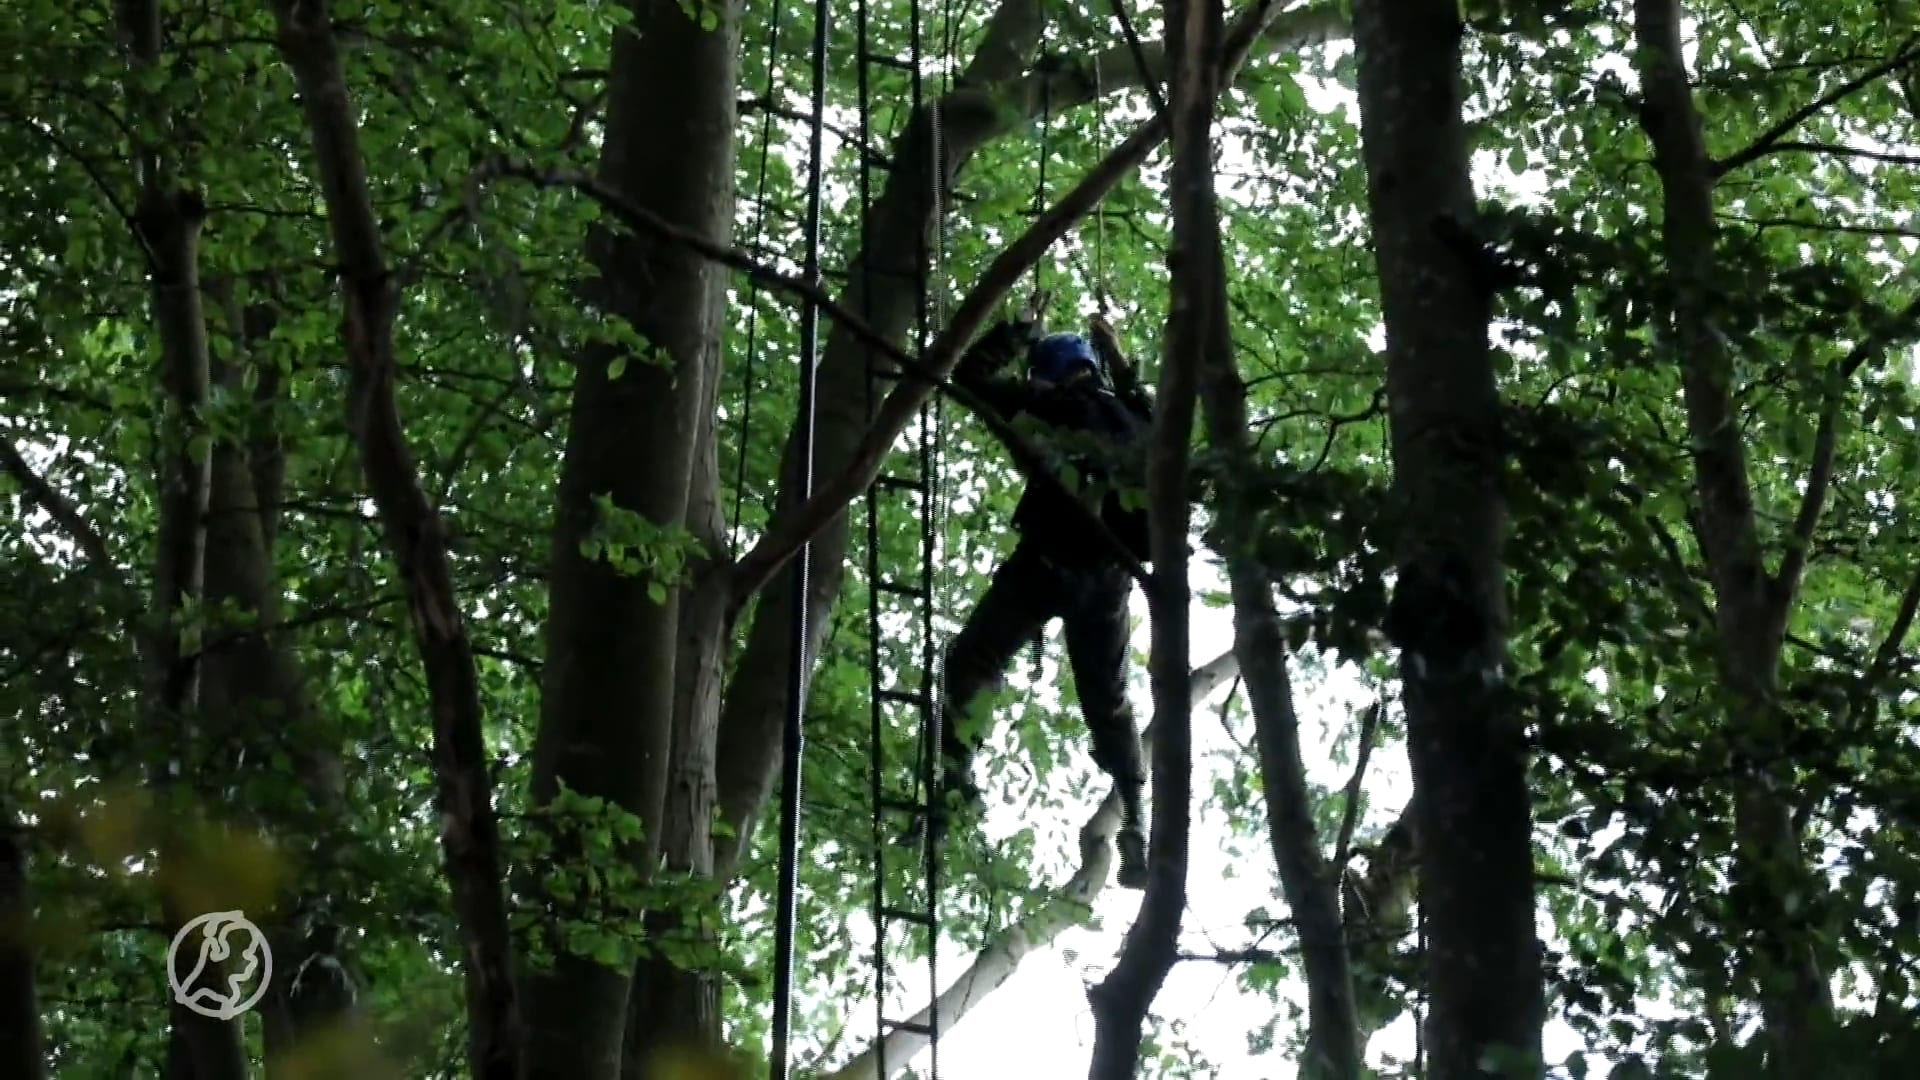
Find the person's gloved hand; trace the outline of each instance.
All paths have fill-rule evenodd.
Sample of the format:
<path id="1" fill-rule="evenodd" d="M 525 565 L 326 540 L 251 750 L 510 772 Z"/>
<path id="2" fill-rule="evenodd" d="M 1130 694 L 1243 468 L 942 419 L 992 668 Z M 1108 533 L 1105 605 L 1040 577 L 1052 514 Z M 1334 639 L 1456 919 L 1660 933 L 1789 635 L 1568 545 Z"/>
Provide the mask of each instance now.
<path id="1" fill-rule="evenodd" d="M 955 373 L 961 377 L 990 377 L 1025 356 L 1028 349 L 1044 335 L 1044 326 L 1039 313 L 1045 302 L 1045 294 L 1037 294 L 1020 313 L 1000 321 L 983 334 L 963 357 Z"/>

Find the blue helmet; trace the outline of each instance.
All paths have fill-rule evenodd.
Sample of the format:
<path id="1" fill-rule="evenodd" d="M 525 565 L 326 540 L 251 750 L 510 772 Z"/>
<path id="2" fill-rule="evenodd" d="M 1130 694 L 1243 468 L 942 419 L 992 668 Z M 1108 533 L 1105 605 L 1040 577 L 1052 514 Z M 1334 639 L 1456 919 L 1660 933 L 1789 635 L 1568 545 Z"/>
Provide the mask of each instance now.
<path id="1" fill-rule="evenodd" d="M 1057 333 L 1046 336 L 1032 345 L 1028 354 L 1028 369 L 1031 377 L 1053 383 L 1063 382 L 1077 370 L 1083 367 L 1099 375 L 1100 364 L 1089 342 L 1082 336 L 1070 333 Z"/>

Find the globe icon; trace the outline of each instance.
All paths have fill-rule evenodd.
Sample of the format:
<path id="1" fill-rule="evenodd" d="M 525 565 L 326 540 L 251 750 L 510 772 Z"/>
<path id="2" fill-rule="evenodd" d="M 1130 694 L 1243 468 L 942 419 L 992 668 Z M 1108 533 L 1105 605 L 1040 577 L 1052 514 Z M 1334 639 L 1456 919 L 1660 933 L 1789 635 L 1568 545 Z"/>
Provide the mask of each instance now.
<path id="1" fill-rule="evenodd" d="M 204 913 L 187 922 L 175 935 L 166 954 L 169 981 L 174 1000 L 197 1014 L 226 1021 L 246 1013 L 261 1000 L 272 980 L 272 955 L 264 934 L 239 911 Z"/>

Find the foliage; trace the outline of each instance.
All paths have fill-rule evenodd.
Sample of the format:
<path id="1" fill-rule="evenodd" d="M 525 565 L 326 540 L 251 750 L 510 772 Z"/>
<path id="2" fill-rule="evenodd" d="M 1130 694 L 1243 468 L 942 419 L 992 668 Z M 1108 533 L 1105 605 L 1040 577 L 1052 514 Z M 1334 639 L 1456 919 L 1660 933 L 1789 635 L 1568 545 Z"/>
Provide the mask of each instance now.
<path id="1" fill-rule="evenodd" d="M 242 892 L 272 880 L 331 900 L 384 1051 L 402 1076 L 454 1075 L 461 1059 L 460 957 L 437 848 L 426 687 L 348 435 L 335 287 L 299 109 L 264 10 L 170 11 L 169 64 L 130 88 L 107 4 L 35 1 L 0 28 L 0 54 L 35 58 L 0 73 L 0 383 L 6 438 L 106 538 L 113 565 L 99 566 L 12 480 L 0 540 L 0 808 L 29 844 L 48 1054 L 58 1075 L 155 1074 L 165 1053 L 163 950 L 148 826 L 164 815 L 127 794 L 150 767 L 170 763 L 196 804 L 167 811 L 252 840 L 188 876 Z M 1514 5 L 1469 42 L 1487 228 L 1517 269 L 1497 326 L 1509 414 L 1512 679 L 1537 736 L 1535 819 L 1556 1015 L 1583 1049 L 1572 1077 L 1639 1054 L 1649 1076 L 1739 1077 L 1754 1010 L 1738 989 L 1757 947 L 1734 861 L 1730 779 L 1747 766 L 1751 731 L 1727 719 L 1692 512 L 1688 448 L 1654 230 L 1658 199 L 1626 66 L 1626 5 Z M 1905 643 L 1920 532 L 1905 492 L 1920 465 L 1910 333 L 1914 110 L 1897 80 L 1877 80 L 1823 109 L 1720 181 L 1723 279 L 1713 307 L 1737 353 L 1742 429 L 1768 548 L 1777 561 L 1792 527 L 1835 363 L 1856 340 L 1884 329 L 1903 339 L 1844 388 L 1835 480 L 1780 670 L 1795 817 L 1833 888 L 1802 910 L 1844 991 L 1833 1075 L 1906 1058 L 1918 998 L 1912 648 Z M 546 872 L 525 796 L 547 606 L 543 577 L 572 376 L 564 358 L 581 340 L 632 337 L 579 302 L 591 204 L 567 193 L 495 184 L 466 223 L 468 169 L 490 155 L 590 165 L 615 5 L 386 4 L 337 5 L 380 214 L 403 275 L 401 411 L 428 489 L 450 523 L 457 582 L 476 641 L 494 772 L 517 880 Z M 1303 698 L 1359 671 L 1377 689 L 1386 674 L 1376 641 L 1394 550 L 1383 371 L 1356 117 L 1323 101 L 1352 65 L 1339 44 L 1256 60 L 1225 104 L 1221 163 L 1237 345 L 1269 491 L 1260 554 L 1286 588 Z M 281 644 L 304 674 L 352 812 L 319 820 L 300 794 L 304 739 L 267 713 L 220 737 L 185 742 L 142 723 L 133 628 L 149 618 L 163 414 L 128 138 L 160 116 L 175 165 L 206 203 L 201 255 L 213 358 L 227 370 L 202 418 L 208 447 L 267 433 L 286 461 L 272 550 Z M 811 685 L 798 1049 L 833 1065 L 859 1051 L 872 967 L 853 926 L 871 901 L 867 656 L 892 680 L 913 676 L 912 648 L 865 638 L 870 583 L 855 569 Z M 1090 783 L 1073 694 L 1040 694 L 1016 670 L 981 781 L 1020 810 L 1019 832 L 962 843 L 946 868 L 948 940 L 970 948 L 1021 917 L 1065 874 Z M 1898 49 L 1882 4 L 1694 6 L 1696 93 L 1716 156 L 1755 146 L 1788 114 Z M 598 880 L 557 883 L 628 927 L 571 944 L 613 965 L 652 949 L 636 918 L 652 903 L 705 911 L 718 933 L 731 1038 L 745 1046 L 765 1038 L 775 838 L 760 830 L 734 882 L 647 881 L 616 854 L 637 838 L 634 821 L 581 804 L 584 835 L 608 852 Z M 740 278 L 726 341 L 718 444 L 730 526 L 743 549 L 766 527 L 797 387 L 792 311 Z M 949 297 L 1022 225 L 1044 154 L 1053 195 L 1128 130 L 1144 95 L 1109 113 L 1083 106 L 989 144 L 968 167 L 944 253 Z M 1105 293 L 1150 378 L 1165 305 L 1163 166 L 1157 157 L 1046 268 L 1057 324 L 1078 322 Z M 739 127 L 740 244 L 791 270 L 800 251 L 804 131 L 782 115 L 802 109 L 810 15 L 754 2 L 746 24 L 780 31 L 777 87 Z M 942 632 L 952 633 L 1003 553 L 1016 478 L 980 424 L 944 405 Z M 1204 762 L 1205 817 L 1240 874 L 1270 874 L 1254 755 L 1228 750 Z M 1271 911 L 1247 922 L 1241 992 L 1276 1000 L 1258 1050 L 1285 1053 L 1293 1030 L 1290 933 Z M 664 597 L 696 555 L 690 538 L 607 505 L 600 554 L 646 573 Z M 831 166 L 826 261 L 844 268 L 859 242 L 855 153 L 843 141 Z M 1153 1075 L 1206 1075 L 1204 1062 L 1169 1019 Z M 891 566 L 918 561 L 917 523 L 895 512 L 876 530 Z M 254 633 L 241 612 L 194 612 L 203 641 Z M 1315 775 L 1323 847 L 1338 836 L 1343 794 Z M 903 86 L 876 86 L 875 131 L 898 130 Z M 834 122 L 853 123 L 852 64 L 833 66 Z M 749 31 L 741 97 L 764 95 L 760 36 Z M 1375 840 L 1399 808 L 1368 803 L 1355 846 Z M 1341 723 L 1327 752 L 1335 773 L 1352 766 L 1356 739 Z M 876 6 L 888 47 L 903 44 L 906 6 Z M 1056 44 L 1072 56 L 1119 44 L 1105 32 Z M 1405 1009 L 1419 981 L 1409 965 L 1388 983 Z M 890 734 L 889 760 L 912 761 L 914 733 Z M 530 959 L 550 947 L 522 911 Z M 1402 735 L 1392 714 L 1380 731 L 1384 757 Z M 988 13 L 974 11 L 955 36 L 972 42 Z M 1225 724 L 1244 744 L 1249 722 L 1235 707 Z M 1065 681 L 1054 651 L 1039 683 Z"/>

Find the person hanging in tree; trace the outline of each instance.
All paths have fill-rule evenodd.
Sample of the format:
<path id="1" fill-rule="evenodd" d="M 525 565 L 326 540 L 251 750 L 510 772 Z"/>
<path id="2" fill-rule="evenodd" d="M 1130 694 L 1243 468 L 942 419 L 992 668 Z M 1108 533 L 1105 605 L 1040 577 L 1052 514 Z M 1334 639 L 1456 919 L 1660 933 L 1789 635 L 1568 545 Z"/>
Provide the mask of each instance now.
<path id="1" fill-rule="evenodd" d="M 1147 877 L 1143 793 L 1147 778 L 1139 734 L 1127 694 L 1132 576 L 1109 542 L 1094 534 L 1085 511 L 1069 505 L 1056 487 L 1035 485 L 1025 489 L 1011 521 L 1020 538 L 946 653 L 941 755 L 945 788 L 972 809 L 983 800 L 970 774 L 970 760 L 987 733 L 969 731 L 969 710 L 984 693 L 996 692 L 1023 645 L 1035 641 L 1052 619 L 1062 618 L 1067 652 L 1097 766 L 1112 778 L 1121 803 L 1118 881 L 1124 888 L 1143 888 Z M 1143 563 L 1148 560 L 1148 527 L 1139 492 L 1144 489 L 1144 453 L 1153 407 L 1109 325 L 1096 317 L 1088 337 L 1067 333 L 1046 334 L 1032 314 L 997 324 L 970 348 L 955 369 L 954 380 L 1008 420 L 1023 414 L 1044 426 L 1044 442 L 1070 469 L 1060 475 L 1117 540 Z M 1008 378 L 998 373 L 1024 355 L 1026 379 Z M 936 841 L 946 831 L 946 807 L 938 807 L 931 822 Z"/>

